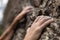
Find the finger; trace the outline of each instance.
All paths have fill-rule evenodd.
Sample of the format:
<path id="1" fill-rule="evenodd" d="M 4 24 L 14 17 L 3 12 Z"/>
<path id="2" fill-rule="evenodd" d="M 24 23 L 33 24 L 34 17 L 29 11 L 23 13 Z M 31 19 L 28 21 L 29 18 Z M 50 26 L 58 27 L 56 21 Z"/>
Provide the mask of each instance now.
<path id="1" fill-rule="evenodd" d="M 41 20 L 45 17 L 43 16 L 41 16 L 37 22 L 41 22 L 39 21 Z"/>
<path id="2" fill-rule="evenodd" d="M 27 30 L 27 34 L 29 32 L 30 28 L 28 28 Z"/>
<path id="3" fill-rule="evenodd" d="M 51 19 L 50 19 L 43 23 L 40 27 L 40 29 L 44 29 L 46 26 L 54 21 L 52 17 Z"/>
<path id="4" fill-rule="evenodd" d="M 42 18 L 38 20 L 38 24 L 41 25 L 46 21 L 50 19 L 51 19 L 51 17 L 45 16 L 44 17 L 40 17 Z"/>
<path id="5" fill-rule="evenodd" d="M 32 11 L 33 7 L 32 6 L 28 6 L 23 9 L 27 12 L 25 13 L 27 13 L 31 11 Z"/>
<path id="6" fill-rule="evenodd" d="M 27 12 L 31 12 L 31 10 L 27 10 L 26 12 L 29 13 Z"/>
<path id="7" fill-rule="evenodd" d="M 34 23 L 36 23 L 40 17 L 39 15 L 35 20 Z"/>
<path id="8" fill-rule="evenodd" d="M 35 19 L 34 23 L 35 23 L 44 16 L 42 15 L 43 16 L 39 16 Z"/>
<path id="9" fill-rule="evenodd" d="M 29 10 L 33 8 L 32 6 L 28 6 L 26 7 L 28 11 Z"/>

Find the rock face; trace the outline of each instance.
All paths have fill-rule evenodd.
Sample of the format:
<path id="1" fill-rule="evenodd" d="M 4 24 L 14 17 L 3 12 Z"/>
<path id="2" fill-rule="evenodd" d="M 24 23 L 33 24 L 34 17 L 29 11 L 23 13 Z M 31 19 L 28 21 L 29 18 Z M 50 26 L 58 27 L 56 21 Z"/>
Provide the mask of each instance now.
<path id="1" fill-rule="evenodd" d="M 45 28 L 42 33 L 40 38 L 38 39 L 41 40 L 60 40 L 60 0 L 9 0 L 9 1 L 4 14 L 4 21 L 3 19 L 4 26 L 7 26 L 12 22 L 16 15 L 18 15 L 18 13 L 22 11 L 22 9 L 26 6 L 33 6 L 34 7 L 33 11 L 32 11 L 25 16 L 18 24 L 16 27 L 15 32 L 15 33 L 12 40 L 23 40 L 24 36 L 26 32 L 26 29 L 31 26 L 31 25 L 37 16 L 44 15 L 49 16 L 55 19 L 53 20 L 56 21 L 52 23 Z"/>

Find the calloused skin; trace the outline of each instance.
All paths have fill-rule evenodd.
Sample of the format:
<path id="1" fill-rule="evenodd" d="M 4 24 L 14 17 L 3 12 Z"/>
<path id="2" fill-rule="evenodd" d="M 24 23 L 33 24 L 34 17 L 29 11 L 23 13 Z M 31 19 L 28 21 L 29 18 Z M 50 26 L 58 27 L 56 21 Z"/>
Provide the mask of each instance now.
<path id="1" fill-rule="evenodd" d="M 53 18 L 46 16 L 38 16 L 33 23 L 29 29 L 28 27 L 24 40 L 36 40 L 40 37 L 39 36 L 44 28 L 49 24 L 52 22 L 53 22 Z M 32 10 L 30 9 L 34 9 L 32 8 L 34 7 L 28 6 L 24 8 L 21 13 L 18 14 L 13 21 L 9 26 L 3 33 L 0 37 L 0 40 L 10 40 L 10 39 L 14 33 L 13 34 L 14 30 L 13 30 L 18 23 L 24 16 L 26 14 Z M 6 35 L 7 34 L 9 35 Z"/>

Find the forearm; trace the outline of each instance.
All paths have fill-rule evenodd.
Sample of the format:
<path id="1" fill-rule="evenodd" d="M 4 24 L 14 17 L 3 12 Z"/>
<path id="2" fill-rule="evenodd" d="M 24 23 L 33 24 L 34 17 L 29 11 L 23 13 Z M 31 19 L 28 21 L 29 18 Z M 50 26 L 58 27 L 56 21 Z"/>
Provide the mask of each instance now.
<path id="1" fill-rule="evenodd" d="M 24 13 L 22 11 L 13 21 L 11 24 L 4 32 L 1 36 L 0 39 L 2 39 L 12 31 L 18 23 L 22 18 L 24 15 Z"/>
<path id="2" fill-rule="evenodd" d="M 11 31 L 8 36 L 5 37 L 4 40 L 11 40 L 12 37 L 14 33 L 14 31 Z"/>
<path id="3" fill-rule="evenodd" d="M 24 8 L 22 12 L 18 14 L 16 18 L 15 18 L 11 24 L 10 26 L 9 24 L 9 26 L 1 36 L 0 39 L 2 39 L 12 31 L 18 23 L 23 17 L 26 13 L 30 12 L 32 8 L 31 6 L 26 6 L 28 7 Z"/>
<path id="4" fill-rule="evenodd" d="M 14 33 L 13 29 L 9 34 L 2 39 L 0 39 L 1 40 L 10 40 L 12 37 Z"/>

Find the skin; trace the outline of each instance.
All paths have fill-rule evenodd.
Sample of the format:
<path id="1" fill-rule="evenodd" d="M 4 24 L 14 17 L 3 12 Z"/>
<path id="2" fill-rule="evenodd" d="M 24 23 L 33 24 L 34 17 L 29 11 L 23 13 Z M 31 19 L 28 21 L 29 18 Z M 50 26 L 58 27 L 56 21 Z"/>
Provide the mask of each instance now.
<path id="1" fill-rule="evenodd" d="M 53 22 L 53 19 L 51 17 L 45 16 L 38 16 L 33 23 L 30 28 L 29 27 L 25 36 L 24 40 L 37 40 L 42 31 L 46 26 L 52 22 Z M 1 40 L 10 40 L 10 39 L 14 33 L 13 34 L 14 31 L 13 30 L 21 19 L 25 16 L 24 15 L 31 11 L 32 7 L 30 6 L 28 6 L 24 8 L 21 13 L 17 15 L 13 21 L 9 26 L 4 32 L 1 36 L 0 39 Z"/>
<path id="2" fill-rule="evenodd" d="M 49 24 L 52 22 L 53 22 L 53 18 L 46 16 L 38 16 L 33 23 L 30 28 L 29 27 L 25 36 L 24 40 L 37 40 L 41 34 L 42 30 Z"/>
<path id="3" fill-rule="evenodd" d="M 25 16 L 24 15 L 31 11 L 32 7 L 30 6 L 28 6 L 24 8 L 21 13 L 18 14 L 13 21 L 3 33 L 0 37 L 0 40 L 10 40 L 10 39 L 12 36 L 14 31 L 13 30 L 21 19 Z"/>

